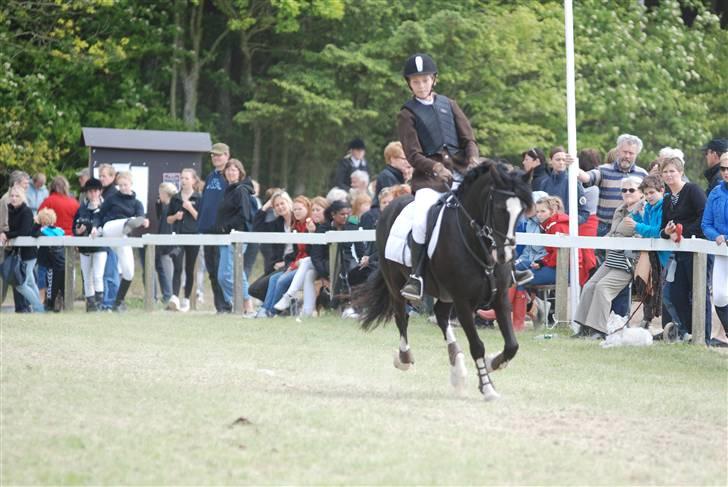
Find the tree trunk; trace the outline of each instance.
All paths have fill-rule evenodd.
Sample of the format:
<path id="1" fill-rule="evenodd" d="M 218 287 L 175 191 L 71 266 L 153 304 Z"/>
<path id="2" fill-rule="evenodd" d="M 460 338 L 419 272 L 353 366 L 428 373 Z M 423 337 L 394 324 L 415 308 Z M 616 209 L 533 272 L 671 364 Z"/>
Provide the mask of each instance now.
<path id="1" fill-rule="evenodd" d="M 218 128 L 220 134 L 225 140 L 229 140 L 232 135 L 232 120 L 231 97 L 229 83 L 224 83 L 218 87 L 218 113 L 219 117 Z M 231 79 L 231 48 L 227 45 L 222 61 L 222 68 L 226 75 L 226 79 Z"/>
<path id="2" fill-rule="evenodd" d="M 189 51 L 189 58 L 185 64 L 185 74 L 183 78 L 183 87 L 185 95 L 185 100 L 183 112 L 183 119 L 186 127 L 191 128 L 195 127 L 196 123 L 196 112 L 198 101 L 198 94 L 199 78 L 201 67 L 201 43 L 203 30 L 202 21 L 205 0 L 200 0 L 196 8 L 190 9 L 189 26 L 189 36 L 191 43 L 191 48 Z"/>
<path id="3" fill-rule="evenodd" d="M 289 146 L 288 142 L 284 136 L 281 144 L 283 145 L 281 159 L 281 167 L 280 171 L 281 179 L 280 186 L 283 188 L 288 188 L 289 166 Z"/>
<path id="4" fill-rule="evenodd" d="M 177 91 L 179 67 L 179 54 L 181 47 L 181 38 L 180 33 L 182 30 L 179 2 L 175 0 L 174 5 L 174 20 L 175 30 L 173 44 L 173 55 L 171 69 L 172 69 L 170 85 L 170 117 L 175 121 L 177 117 Z"/>
<path id="5" fill-rule="evenodd" d="M 258 123 L 252 123 L 253 133 L 253 140 L 252 169 L 253 179 L 259 179 L 260 171 L 261 156 L 262 134 L 262 130 Z"/>

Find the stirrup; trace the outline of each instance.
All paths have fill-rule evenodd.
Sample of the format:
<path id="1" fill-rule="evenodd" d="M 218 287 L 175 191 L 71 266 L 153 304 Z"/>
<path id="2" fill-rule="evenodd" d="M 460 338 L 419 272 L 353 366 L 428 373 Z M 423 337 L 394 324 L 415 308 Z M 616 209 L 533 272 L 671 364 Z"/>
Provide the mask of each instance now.
<path id="1" fill-rule="evenodd" d="M 400 293 L 403 297 L 412 301 L 419 301 L 423 298 L 424 284 L 423 278 L 412 273 L 409 277 L 410 280 L 413 280 L 419 283 L 419 294 L 411 293 L 406 290 L 410 283 L 409 280 L 401 290 Z"/>

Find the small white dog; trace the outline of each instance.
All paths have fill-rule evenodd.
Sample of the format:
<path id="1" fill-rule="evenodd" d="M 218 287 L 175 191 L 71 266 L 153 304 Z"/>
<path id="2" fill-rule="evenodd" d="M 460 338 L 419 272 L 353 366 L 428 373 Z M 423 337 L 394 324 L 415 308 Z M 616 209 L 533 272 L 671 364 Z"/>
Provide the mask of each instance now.
<path id="1" fill-rule="evenodd" d="M 649 346 L 653 344 L 653 339 L 652 335 L 648 330 L 641 327 L 632 328 L 625 324 L 627 319 L 612 312 L 610 315 L 607 326 L 609 333 L 604 342 L 600 343 L 602 348 L 606 348 L 622 346 Z"/>

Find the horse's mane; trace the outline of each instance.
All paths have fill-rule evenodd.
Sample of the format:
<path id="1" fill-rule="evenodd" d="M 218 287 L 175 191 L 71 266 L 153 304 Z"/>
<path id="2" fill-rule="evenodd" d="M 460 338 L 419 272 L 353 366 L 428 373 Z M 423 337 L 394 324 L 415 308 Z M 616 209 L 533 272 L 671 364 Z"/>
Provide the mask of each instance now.
<path id="1" fill-rule="evenodd" d="M 458 198 L 462 198 L 480 177 L 486 174 L 490 176 L 492 187 L 514 191 L 518 197 L 530 206 L 532 203 L 532 196 L 530 187 L 523 178 L 523 172 L 519 170 L 510 171 L 506 165 L 500 162 L 486 158 L 478 165 L 471 169 L 466 173 L 462 182 L 455 192 L 455 194 Z"/>

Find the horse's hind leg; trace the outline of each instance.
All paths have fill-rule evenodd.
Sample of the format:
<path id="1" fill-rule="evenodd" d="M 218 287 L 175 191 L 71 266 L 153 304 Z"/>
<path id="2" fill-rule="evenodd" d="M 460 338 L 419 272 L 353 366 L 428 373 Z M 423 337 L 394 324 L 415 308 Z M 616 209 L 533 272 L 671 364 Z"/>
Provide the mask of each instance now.
<path id="1" fill-rule="evenodd" d="M 473 309 L 469 303 L 465 301 L 456 300 L 455 305 L 456 311 L 462 327 L 469 341 L 471 355 L 476 365 L 479 382 L 479 389 L 486 401 L 498 399 L 500 396 L 495 389 L 486 366 L 485 353 L 485 346 L 479 337 L 473 321 Z"/>
<path id="2" fill-rule="evenodd" d="M 394 305 L 395 309 L 395 319 L 400 335 L 400 341 L 398 350 L 394 352 L 393 365 L 400 370 L 407 371 L 414 363 L 414 358 L 409 346 L 407 337 L 408 317 L 404 300 L 400 299 L 395 299 Z"/>
<path id="3" fill-rule="evenodd" d="M 452 303 L 448 303 L 438 300 L 434 307 L 434 312 L 439 326 L 442 331 L 447 347 L 450 365 L 450 381 L 452 385 L 458 393 L 462 392 L 465 384 L 465 379 L 467 372 L 465 365 L 464 355 L 456 340 L 455 334 L 449 319 L 452 307 Z"/>

